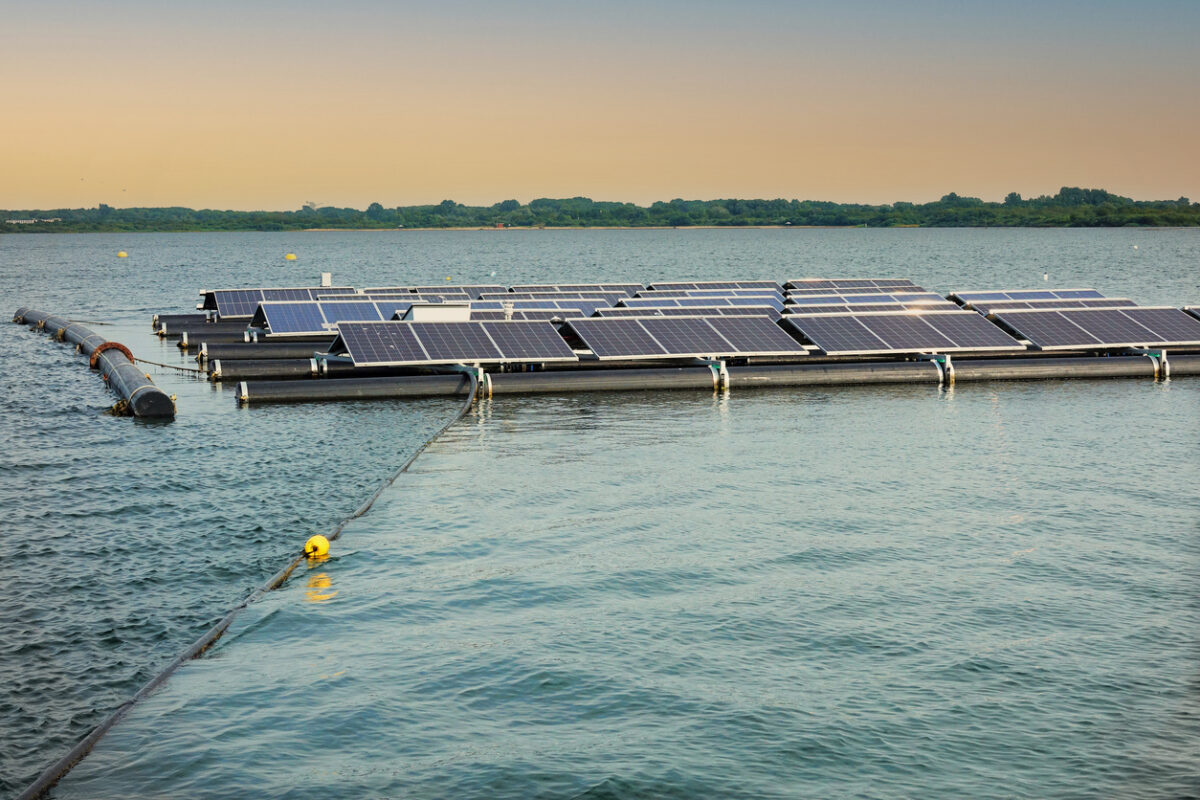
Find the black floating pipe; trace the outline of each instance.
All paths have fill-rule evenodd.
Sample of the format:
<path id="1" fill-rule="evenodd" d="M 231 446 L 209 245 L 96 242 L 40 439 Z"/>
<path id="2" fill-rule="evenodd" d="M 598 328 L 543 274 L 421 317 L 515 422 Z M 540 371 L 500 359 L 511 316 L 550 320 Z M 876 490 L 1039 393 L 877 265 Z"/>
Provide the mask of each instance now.
<path id="1" fill-rule="evenodd" d="M 366 378 L 357 378 L 323 381 L 280 381 L 242 382 L 238 384 L 237 398 L 240 403 L 279 402 L 342 401 L 348 400 L 463 395 L 470 393 L 471 381 L 467 374 Z"/>
<path id="2" fill-rule="evenodd" d="M 112 408 L 117 413 L 139 417 L 162 418 L 174 418 L 176 409 L 174 401 L 152 382 L 149 377 L 134 365 L 132 354 L 124 345 L 110 341 L 81 324 L 35 310 L 20 308 L 14 316 L 14 321 L 32 325 L 40 329 L 48 331 L 59 340 L 76 344 L 80 352 L 89 357 L 91 366 L 99 371 L 107 383 L 122 399 Z"/>
<path id="3" fill-rule="evenodd" d="M 1152 379 L 1156 377 L 1156 365 L 1152 359 L 1143 355 L 1130 356 L 1021 358 L 1007 359 L 951 359 L 955 381 L 984 380 L 1014 380 L 1037 379 L 1139 377 Z"/>
<path id="4" fill-rule="evenodd" d="M 1193 376 L 1200 375 L 1200 355 L 1173 355 L 1168 353 L 1168 372 L 1170 376 Z"/>
<path id="5" fill-rule="evenodd" d="M 202 361 L 220 360 L 225 361 L 255 359 L 312 359 L 315 352 L 327 349 L 319 343 L 272 343 L 201 343 L 198 359 Z"/>
<path id="6" fill-rule="evenodd" d="M 718 387 L 716 373 L 708 366 L 651 369 L 603 370 L 569 370 L 550 372 L 522 372 L 489 374 L 490 387 L 481 388 L 481 394 L 510 394 L 567 392 L 696 389 L 713 390 Z"/>
<path id="7" fill-rule="evenodd" d="M 194 327 L 208 323 L 210 318 L 205 314 L 155 314 L 152 318 L 153 331 L 158 332 L 165 326 L 170 330 L 176 327 Z"/>
<path id="8" fill-rule="evenodd" d="M 247 323 L 212 322 L 207 323 L 178 324 L 173 326 L 161 325 L 158 331 L 159 335 L 165 338 L 179 338 L 185 334 L 191 337 L 198 337 L 204 334 L 213 334 L 217 333 L 226 334 L 242 334 L 248 327 Z"/>
<path id="9" fill-rule="evenodd" d="M 209 376 L 211 381 L 237 381 L 251 379 L 311 378 L 318 375 L 318 365 L 315 359 L 306 360 L 298 359 L 266 359 L 225 361 L 220 359 L 209 361 Z"/>
<path id="10" fill-rule="evenodd" d="M 899 362 L 826 363 L 797 365 L 765 365 L 728 368 L 730 386 L 741 388 L 760 386 L 833 385 L 860 385 L 890 383 L 940 383 L 940 371 L 937 365 L 928 361 Z"/>

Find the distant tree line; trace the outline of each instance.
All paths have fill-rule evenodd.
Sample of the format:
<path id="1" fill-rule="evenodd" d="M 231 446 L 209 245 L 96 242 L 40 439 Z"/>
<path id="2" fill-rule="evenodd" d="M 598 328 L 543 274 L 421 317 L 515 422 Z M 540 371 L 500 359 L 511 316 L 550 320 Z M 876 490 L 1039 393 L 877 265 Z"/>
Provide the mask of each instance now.
<path id="1" fill-rule="evenodd" d="M 670 200 L 643 207 L 630 203 L 596 201 L 583 197 L 561 199 L 539 198 L 525 204 L 513 199 L 486 206 L 466 206 L 448 199 L 436 205 L 386 207 L 376 201 L 363 210 L 306 204 L 297 211 L 239 211 L 181 208 L 115 208 L 105 204 L 89 209 L 0 210 L 0 233 L 164 231 L 285 231 L 318 228 L 362 229 L 375 228 L 584 227 L 788 226 L 945 227 L 1009 226 L 1044 227 L 1200 226 L 1200 205 L 1183 196 L 1177 200 L 1137 201 L 1101 190 L 1064 187 L 1055 195 L 1025 199 L 1015 191 L 998 203 L 951 193 L 934 202 L 875 205 L 775 199 Z M 7 224 L 7 220 L 61 220 Z"/>

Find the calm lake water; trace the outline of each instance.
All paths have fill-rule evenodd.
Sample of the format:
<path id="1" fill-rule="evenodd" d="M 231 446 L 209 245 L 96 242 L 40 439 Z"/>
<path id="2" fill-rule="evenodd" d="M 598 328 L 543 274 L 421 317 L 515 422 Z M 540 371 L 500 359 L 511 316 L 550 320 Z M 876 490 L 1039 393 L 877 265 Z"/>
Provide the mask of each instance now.
<path id="1" fill-rule="evenodd" d="M 1186 797 L 1200 793 L 1200 381 L 1130 380 L 968 384 L 948 391 L 926 386 L 507 397 L 481 403 L 432 446 L 335 545 L 332 559 L 308 569 L 243 613 L 220 643 L 138 707 L 53 791 L 56 797 L 202 796 L 617 797 Z M 0 480 L 7 610 L 0 650 L 0 796 L 18 792 L 316 534 L 328 532 L 458 409 L 452 400 L 236 408 L 231 391 L 155 367 L 154 380 L 180 400 L 174 423 L 145 423 L 103 415 L 114 399 L 71 349 L 17 325 L 3 326 Z M 310 284 L 322 270 L 349 284 L 756 278 L 832 275 L 902 276 L 939 291 L 1045 286 L 1090 286 L 1145 303 L 1200 303 L 1200 232 L 1177 230 L 683 230 L 0 236 L 0 275 L 7 302 L 114 324 L 101 330 L 144 358 L 187 365 L 148 328 L 152 312 L 190 309 L 200 288 Z"/>

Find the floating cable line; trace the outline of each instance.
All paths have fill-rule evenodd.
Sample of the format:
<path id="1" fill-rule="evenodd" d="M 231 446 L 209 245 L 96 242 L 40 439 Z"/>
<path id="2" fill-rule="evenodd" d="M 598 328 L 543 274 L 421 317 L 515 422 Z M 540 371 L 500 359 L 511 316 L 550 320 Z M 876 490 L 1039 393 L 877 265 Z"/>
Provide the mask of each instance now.
<path id="1" fill-rule="evenodd" d="M 104 735 L 122 719 L 135 705 L 155 691 L 185 662 L 203 655 L 225 632 L 239 613 L 267 593 L 280 587 L 300 563 L 306 559 L 305 552 L 293 556 L 290 562 L 223 616 L 220 620 L 182 652 L 129 699 L 120 705 L 65 755 L 49 767 L 27 788 L 15 800 L 34 800 L 43 796 L 80 761 L 87 756 Z M 476 370 L 467 369 L 463 377 L 470 382 L 467 398 L 454 417 L 423 442 L 401 466 L 383 481 L 369 497 L 353 512 L 341 520 L 326 538 L 330 541 L 336 540 L 349 523 L 367 513 L 383 492 L 405 473 L 422 453 L 451 427 L 464 417 L 476 399 L 479 386 L 479 378 Z"/>

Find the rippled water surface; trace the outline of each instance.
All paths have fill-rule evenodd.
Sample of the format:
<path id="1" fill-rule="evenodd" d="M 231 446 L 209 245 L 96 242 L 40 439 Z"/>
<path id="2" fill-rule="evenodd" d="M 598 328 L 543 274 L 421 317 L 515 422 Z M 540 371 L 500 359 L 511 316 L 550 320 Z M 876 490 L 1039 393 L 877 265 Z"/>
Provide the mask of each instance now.
<path id="1" fill-rule="evenodd" d="M 1182 797 L 1200 794 L 1200 381 L 1140 380 L 969 384 L 947 392 L 928 386 L 510 397 L 482 403 L 433 445 L 335 545 L 334 558 L 305 570 L 242 614 L 220 644 L 136 708 L 55 791 L 55 796 L 768 797 Z M 235 408 L 231 392 L 158 368 L 153 378 L 180 399 L 174 423 L 141 423 L 101 413 L 114 399 L 68 348 L 14 324 L 3 330 L 2 475 L 7 611 L 0 651 L 0 793 L 13 795 L 278 567 L 312 533 L 327 532 L 458 408 L 452 400 Z M 116 325 L 103 330 L 145 358 L 187 364 L 149 333 L 150 312 L 185 309 L 200 287 L 307 283 L 322 270 L 349 284 L 678 278 L 900 275 L 939 290 L 1037 286 L 1047 270 L 1056 285 L 1089 286 L 1147 303 L 1199 302 L 1200 234 L 1188 231 L 880 231 L 858 230 L 265 234 L 0 237 L 0 271 L 10 310 L 24 304 Z"/>

